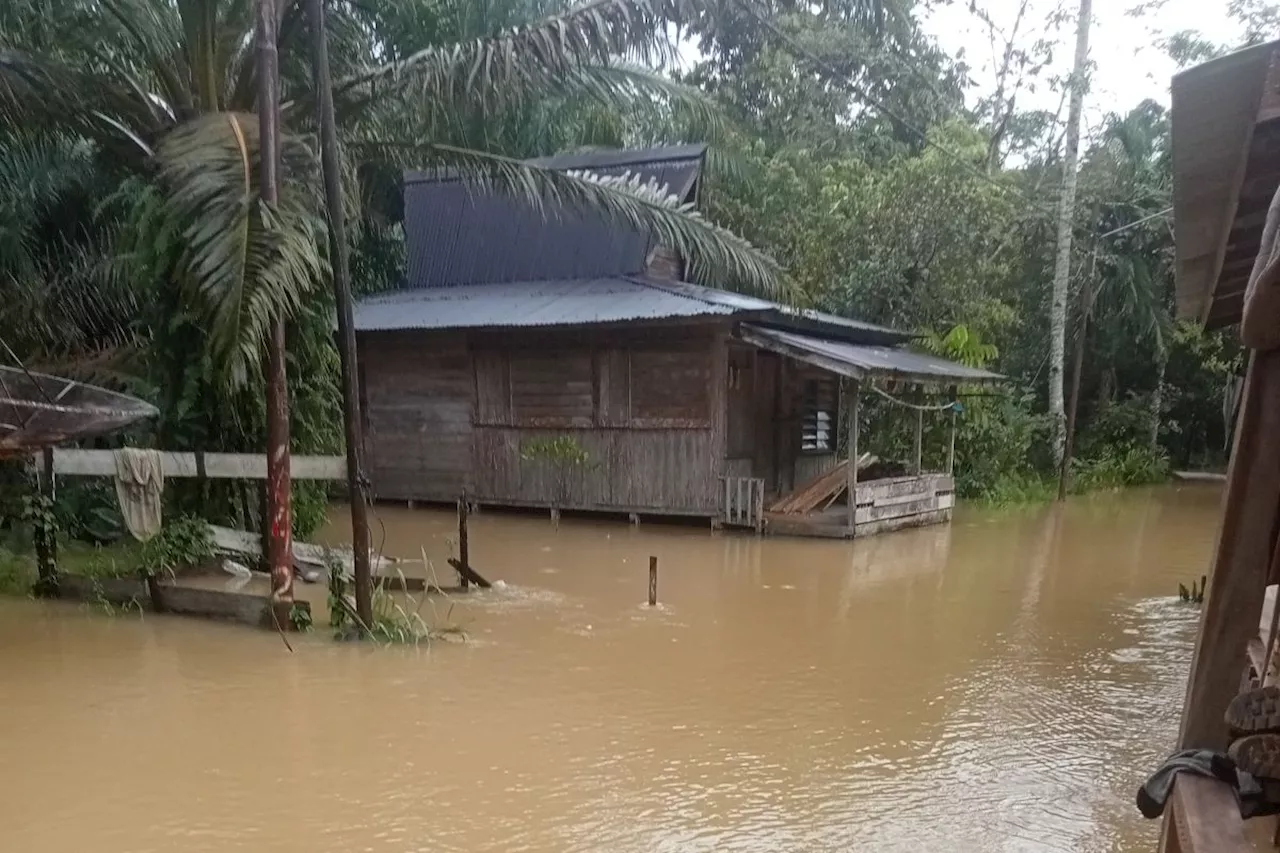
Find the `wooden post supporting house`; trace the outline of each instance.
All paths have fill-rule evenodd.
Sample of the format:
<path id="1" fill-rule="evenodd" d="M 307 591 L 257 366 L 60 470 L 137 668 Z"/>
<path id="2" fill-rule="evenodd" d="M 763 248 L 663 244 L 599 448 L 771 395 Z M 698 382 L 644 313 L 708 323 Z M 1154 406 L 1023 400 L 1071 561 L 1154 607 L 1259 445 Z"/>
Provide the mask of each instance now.
<path id="1" fill-rule="evenodd" d="M 858 408 L 860 386 L 858 382 L 854 381 L 848 383 L 852 388 L 849 405 L 849 424 L 847 480 L 847 496 L 848 502 L 847 523 L 851 537 L 856 531 L 857 484 L 858 474 L 859 443 Z"/>
<path id="2" fill-rule="evenodd" d="M 949 410 L 949 436 L 946 469 L 947 475 L 954 475 L 955 450 L 957 427 L 957 404 L 958 388 L 953 386 L 948 390 L 953 402 Z"/>
<path id="3" fill-rule="evenodd" d="M 924 410 L 919 408 L 915 410 L 916 420 L 914 440 L 913 473 L 919 475 L 923 469 L 922 461 L 923 443 L 923 426 Z"/>

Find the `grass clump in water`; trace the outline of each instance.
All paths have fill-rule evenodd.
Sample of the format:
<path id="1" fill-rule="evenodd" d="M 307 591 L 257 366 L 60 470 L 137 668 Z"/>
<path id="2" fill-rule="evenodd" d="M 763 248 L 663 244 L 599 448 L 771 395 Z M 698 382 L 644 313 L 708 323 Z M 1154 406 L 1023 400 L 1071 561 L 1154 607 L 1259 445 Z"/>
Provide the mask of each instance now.
<path id="1" fill-rule="evenodd" d="M 418 645 L 435 641 L 466 641 L 465 629 L 451 621 L 453 606 L 451 601 L 443 620 L 435 620 L 435 627 L 422 616 L 422 608 L 427 605 L 434 613 L 435 605 L 425 593 L 419 598 L 405 592 L 403 598 L 410 606 L 403 606 L 400 597 L 379 586 L 374 587 L 372 601 L 372 622 L 367 626 L 362 625 L 356 612 L 354 601 L 348 592 L 348 581 L 344 566 L 332 557 L 329 562 L 328 605 L 330 624 L 336 639 L 347 640 L 366 638 L 382 644 Z M 429 575 L 427 587 L 439 589 L 432 564 L 423 551 L 423 561 Z M 405 579 L 403 573 L 398 573 L 403 589 Z"/>

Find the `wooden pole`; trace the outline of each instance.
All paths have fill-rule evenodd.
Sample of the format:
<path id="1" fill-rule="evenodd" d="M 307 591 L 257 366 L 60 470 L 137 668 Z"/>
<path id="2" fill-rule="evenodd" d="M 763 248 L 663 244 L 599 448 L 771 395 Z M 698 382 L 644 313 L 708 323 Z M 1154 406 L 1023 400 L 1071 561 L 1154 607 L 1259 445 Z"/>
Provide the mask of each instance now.
<path id="1" fill-rule="evenodd" d="M 658 564 L 658 558 L 655 556 L 650 556 L 649 563 L 649 577 L 648 600 L 649 606 L 656 606 L 657 602 Z"/>
<path id="2" fill-rule="evenodd" d="M 922 409 L 916 409 L 916 421 L 914 441 L 914 472 L 918 477 L 922 472 L 923 421 L 924 413 Z"/>
<path id="3" fill-rule="evenodd" d="M 954 475 L 955 448 L 957 429 L 957 412 L 953 406 L 950 411 L 949 441 L 947 459 L 947 475 Z"/>
<path id="4" fill-rule="evenodd" d="M 40 509 L 34 528 L 34 541 L 37 557 L 37 570 L 38 574 L 37 593 L 41 595 L 53 595 L 56 591 L 58 582 L 57 573 L 57 550 L 56 533 L 51 527 L 49 515 L 55 495 L 52 448 L 43 448 L 42 453 L 42 465 L 38 483 L 38 491 L 41 498 Z"/>
<path id="5" fill-rule="evenodd" d="M 1084 353 L 1086 345 L 1089 315 L 1092 307 L 1092 273 L 1085 275 L 1081 290 L 1080 305 L 1080 313 L 1075 350 L 1073 356 L 1073 368 L 1072 383 L 1068 407 L 1064 449 L 1059 475 L 1058 501 L 1065 500 L 1069 484 L 1071 463 L 1074 451 L 1074 444 Z"/>
<path id="6" fill-rule="evenodd" d="M 270 573 L 272 610 L 279 628 L 286 628 L 293 603 L 290 458 L 289 453 L 289 407 L 286 366 L 286 333 L 284 317 L 273 319 L 269 334 L 266 379 L 267 438 L 267 502 L 269 521 L 263 526 L 267 533 L 267 560 Z M 278 17 L 276 0 L 257 0 L 256 39 L 260 159 L 261 163 L 259 194 L 264 205 L 275 208 L 279 199 L 279 77 L 277 39 Z"/>
<path id="7" fill-rule="evenodd" d="M 856 533 L 856 507 L 857 467 L 859 455 L 858 446 L 859 431 L 858 426 L 858 397 L 860 386 L 857 381 L 851 381 L 852 389 L 849 405 L 849 414 L 850 422 L 849 427 L 847 475 L 847 525 L 852 536 Z"/>
<path id="8" fill-rule="evenodd" d="M 352 533 L 355 606 L 360 623 L 367 626 L 373 623 L 372 600 L 372 579 L 368 517 L 369 494 L 363 466 L 364 443 L 359 407 L 360 396 L 357 348 L 349 270 L 349 249 L 345 227 L 340 148 L 337 136 L 325 23 L 323 0 L 307 0 L 312 29 L 312 66 L 317 98 L 317 110 L 328 229 L 329 253 L 337 313 L 347 467 L 347 481 Z"/>
<path id="9" fill-rule="evenodd" d="M 465 491 L 458 502 L 458 530 L 459 564 L 465 568 L 459 571 L 461 587 L 465 590 L 469 587 L 470 570 L 469 551 L 468 509 Z"/>

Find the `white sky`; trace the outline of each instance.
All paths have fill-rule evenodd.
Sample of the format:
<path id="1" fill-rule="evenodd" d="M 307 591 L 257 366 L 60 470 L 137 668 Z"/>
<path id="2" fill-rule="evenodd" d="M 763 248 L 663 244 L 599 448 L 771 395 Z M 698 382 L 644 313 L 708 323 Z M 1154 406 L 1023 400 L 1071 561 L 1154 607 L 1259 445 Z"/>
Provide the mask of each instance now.
<path id="1" fill-rule="evenodd" d="M 1093 125 L 1108 112 L 1125 112 L 1147 97 L 1169 104 L 1169 82 L 1177 67 L 1154 43 L 1165 36 L 1184 30 L 1196 30 L 1213 43 L 1236 44 L 1243 35 L 1227 15 L 1228 0 L 1168 0 L 1162 9 L 1137 17 L 1125 15 L 1139 0 L 1094 0 L 1089 55 L 1095 66 L 1086 105 L 1086 122 Z M 962 47 L 976 85 L 970 98 L 993 94 L 996 66 L 986 25 L 970 11 L 970 0 L 952 0 L 951 4 L 938 7 L 924 20 L 924 29 L 953 57 Z M 1020 28 L 1019 43 L 1028 46 L 1045 37 L 1056 43 L 1048 76 L 1066 77 L 1073 59 L 1078 0 L 1030 0 L 1029 11 Z M 976 0 L 977 8 L 1006 32 L 1012 28 L 1022 0 Z M 1042 84 L 1036 92 L 1019 95 L 1018 108 L 1058 110 L 1061 95 Z M 1054 29 L 1048 22 L 1051 15 L 1065 6 L 1068 19 Z"/>

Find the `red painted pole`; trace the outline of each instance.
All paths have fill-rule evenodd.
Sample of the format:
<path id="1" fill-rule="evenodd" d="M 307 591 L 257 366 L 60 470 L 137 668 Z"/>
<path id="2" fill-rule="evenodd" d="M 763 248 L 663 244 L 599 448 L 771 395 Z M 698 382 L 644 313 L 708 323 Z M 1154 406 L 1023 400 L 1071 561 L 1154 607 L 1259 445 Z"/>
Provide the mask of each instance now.
<path id="1" fill-rule="evenodd" d="M 286 370 L 286 339 L 284 318 L 276 318 L 269 337 L 266 381 L 267 437 L 267 506 L 269 515 L 266 557 L 271 576 L 271 600 L 278 627 L 287 627 L 289 611 L 293 603 L 293 578 L 291 544 L 291 485 L 289 443 L 289 405 Z M 264 204 L 276 206 L 279 196 L 279 82 L 276 3 L 272 0 L 258 0 L 256 39 L 261 172 L 260 193 Z"/>

